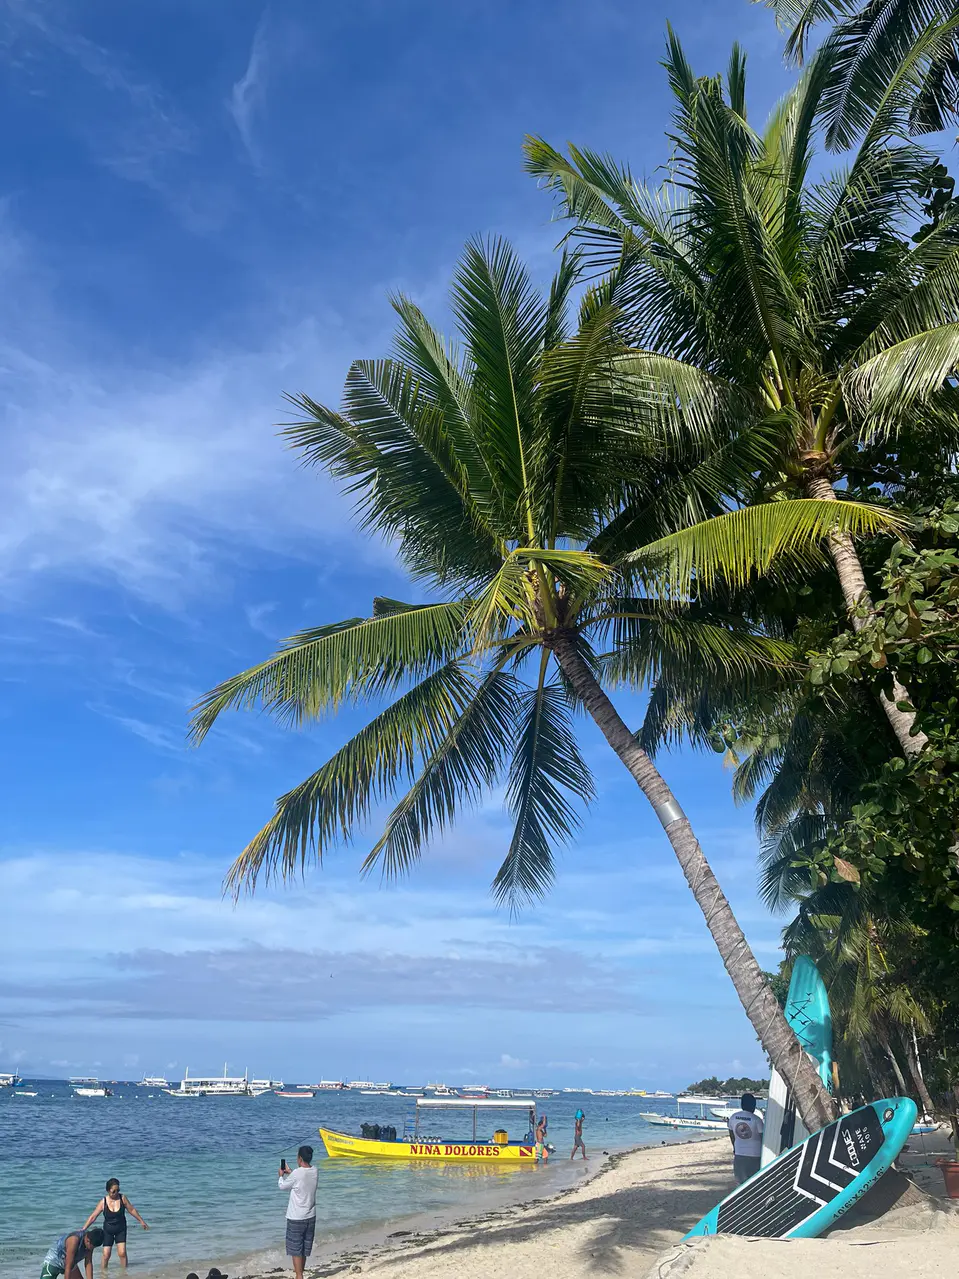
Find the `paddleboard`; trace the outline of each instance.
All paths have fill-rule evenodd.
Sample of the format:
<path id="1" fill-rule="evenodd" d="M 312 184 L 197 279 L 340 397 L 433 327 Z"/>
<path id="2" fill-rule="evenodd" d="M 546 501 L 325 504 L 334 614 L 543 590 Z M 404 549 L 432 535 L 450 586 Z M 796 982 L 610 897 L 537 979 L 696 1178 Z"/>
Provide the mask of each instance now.
<path id="1" fill-rule="evenodd" d="M 824 983 L 813 961 L 805 956 L 798 956 L 794 963 L 784 1012 L 787 1020 L 805 1050 L 814 1060 L 820 1077 L 827 1088 L 832 1092 L 832 1029 L 828 997 Z M 768 1100 L 764 1117 L 762 1164 L 763 1168 L 781 1153 L 810 1136 L 795 1108 L 786 1081 L 774 1069 L 771 1073 Z"/>
<path id="2" fill-rule="evenodd" d="M 888 1169 L 910 1135 L 917 1116 L 916 1105 L 910 1098 L 895 1098 L 875 1102 L 842 1117 L 788 1151 L 737 1188 L 697 1223 L 684 1239 L 700 1235 L 725 1234 L 772 1238 L 817 1237 L 868 1191 Z"/>

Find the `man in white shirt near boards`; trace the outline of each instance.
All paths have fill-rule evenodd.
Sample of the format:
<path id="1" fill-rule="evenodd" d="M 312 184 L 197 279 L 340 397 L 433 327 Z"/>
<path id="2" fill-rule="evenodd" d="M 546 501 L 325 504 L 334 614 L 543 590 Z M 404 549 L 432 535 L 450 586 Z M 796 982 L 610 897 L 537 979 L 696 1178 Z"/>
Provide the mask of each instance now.
<path id="1" fill-rule="evenodd" d="M 750 1092 L 741 1096 L 741 1109 L 734 1113 L 728 1120 L 729 1133 L 734 1155 L 734 1173 L 737 1183 L 741 1184 L 760 1170 L 762 1152 L 763 1120 L 756 1112 L 756 1099 Z"/>
<path id="2" fill-rule="evenodd" d="M 313 1148 L 305 1145 L 299 1148 L 296 1169 L 288 1169 L 283 1160 L 279 1172 L 278 1189 L 290 1192 L 286 1218 L 286 1252 L 292 1259 L 296 1279 L 303 1279 L 305 1260 L 311 1253 L 314 1240 L 316 1208 L 317 1170 L 312 1166 Z"/>

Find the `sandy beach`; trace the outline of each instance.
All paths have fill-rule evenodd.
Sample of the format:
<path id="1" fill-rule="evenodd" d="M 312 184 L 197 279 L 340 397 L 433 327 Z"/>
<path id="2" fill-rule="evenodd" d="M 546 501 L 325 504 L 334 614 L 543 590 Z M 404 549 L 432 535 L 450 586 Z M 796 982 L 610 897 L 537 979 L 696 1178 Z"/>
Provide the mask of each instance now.
<path id="1" fill-rule="evenodd" d="M 782 1279 L 803 1275 L 886 1278 L 908 1273 L 914 1279 L 953 1273 L 959 1256 L 959 1208 L 940 1197 L 893 1207 L 877 1218 L 874 1212 L 846 1218 L 826 1239 L 808 1241 L 761 1241 L 713 1239 L 682 1246 L 678 1243 L 690 1226 L 733 1186 L 728 1142 L 723 1137 L 661 1147 L 645 1148 L 594 1160 L 589 1177 L 549 1198 L 522 1203 L 437 1228 L 386 1232 L 381 1240 L 368 1239 L 333 1255 L 314 1255 L 307 1273 L 312 1279 L 357 1272 L 380 1279 L 540 1279 L 544 1271 L 571 1279 L 672 1277 L 688 1274 L 693 1279 L 759 1279 L 773 1272 Z M 904 1162 L 918 1183 L 941 1195 L 941 1177 L 933 1159 L 949 1148 L 940 1140 L 914 1143 Z"/>

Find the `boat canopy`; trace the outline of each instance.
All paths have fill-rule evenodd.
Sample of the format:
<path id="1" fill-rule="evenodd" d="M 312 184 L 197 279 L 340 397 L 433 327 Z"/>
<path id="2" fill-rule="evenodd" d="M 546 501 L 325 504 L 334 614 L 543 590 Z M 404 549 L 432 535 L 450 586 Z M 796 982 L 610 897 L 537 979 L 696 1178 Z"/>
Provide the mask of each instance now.
<path id="1" fill-rule="evenodd" d="M 520 1100 L 511 1100 L 476 1098 L 459 1098 L 453 1099 L 426 1097 L 416 1099 L 418 1108 L 428 1107 L 433 1108 L 457 1108 L 472 1109 L 485 1108 L 508 1109 L 520 1109 L 528 1111 L 535 1108 L 535 1104 L 532 1099 Z"/>

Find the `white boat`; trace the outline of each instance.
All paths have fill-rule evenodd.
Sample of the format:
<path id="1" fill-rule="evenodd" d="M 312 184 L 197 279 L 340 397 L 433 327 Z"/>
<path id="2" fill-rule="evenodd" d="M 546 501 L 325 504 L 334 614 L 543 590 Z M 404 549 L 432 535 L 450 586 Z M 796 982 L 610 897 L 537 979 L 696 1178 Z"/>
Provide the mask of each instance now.
<path id="1" fill-rule="evenodd" d="M 291 1090 L 274 1090 L 274 1095 L 287 1099 L 313 1099 L 315 1095 L 313 1090 L 301 1087 Z"/>
<path id="2" fill-rule="evenodd" d="M 743 1107 L 727 1105 L 727 1106 L 711 1108 L 710 1113 L 718 1119 L 722 1119 L 727 1120 L 740 1111 Z M 757 1106 L 756 1113 L 762 1116 L 764 1112 L 761 1108 Z"/>
<path id="3" fill-rule="evenodd" d="M 169 1087 L 163 1090 L 168 1095 L 176 1097 L 214 1096 L 253 1097 L 269 1090 L 268 1081 L 257 1081 L 257 1090 L 255 1091 L 246 1071 L 242 1077 L 231 1077 L 227 1075 L 227 1067 L 225 1063 L 223 1075 L 214 1077 L 189 1076 L 188 1068 L 178 1088 Z"/>
<path id="4" fill-rule="evenodd" d="M 0 1073 L 0 1087 L 15 1087 L 22 1082 L 22 1078 L 15 1072 Z"/>
<path id="5" fill-rule="evenodd" d="M 265 1079 L 254 1079 L 250 1081 L 250 1091 L 253 1096 L 259 1096 L 271 1091 L 283 1090 L 285 1086 L 284 1082 L 279 1080 Z"/>
<path id="6" fill-rule="evenodd" d="M 74 1095 L 78 1097 L 91 1098 L 104 1098 L 113 1096 L 112 1091 L 104 1086 L 95 1087 L 83 1086 L 74 1087 Z"/>
<path id="7" fill-rule="evenodd" d="M 646 1093 L 648 1098 L 667 1099 L 673 1099 L 675 1095 L 666 1091 L 658 1090 Z"/>
<path id="8" fill-rule="evenodd" d="M 152 1088 L 165 1089 L 170 1087 L 169 1082 L 165 1077 L 157 1076 L 144 1076 L 138 1086 L 144 1088 Z"/>
<path id="9" fill-rule="evenodd" d="M 676 1115 L 664 1115 L 653 1112 L 640 1112 L 640 1117 L 652 1125 L 676 1128 L 683 1128 L 707 1130 L 724 1131 L 728 1129 L 728 1124 L 724 1121 L 716 1119 L 708 1119 L 704 1117 L 688 1117 Z"/>
<path id="10" fill-rule="evenodd" d="M 474 1096 L 483 1097 L 487 1097 L 491 1094 L 489 1087 L 485 1085 L 468 1084 L 461 1086 L 460 1091 L 464 1097 L 470 1097 Z"/>
<path id="11" fill-rule="evenodd" d="M 35 1097 L 39 1095 L 36 1091 L 18 1088 L 15 1088 L 12 1094 L 14 1096 Z"/>
<path id="12" fill-rule="evenodd" d="M 335 1090 L 342 1090 L 346 1088 L 346 1084 L 342 1081 L 320 1080 L 317 1086 L 318 1090 L 326 1091 Z"/>
<path id="13" fill-rule="evenodd" d="M 68 1082 L 71 1087 L 82 1086 L 86 1087 L 99 1085 L 99 1081 L 97 1077 L 70 1077 Z"/>
<path id="14" fill-rule="evenodd" d="M 377 1088 L 365 1089 L 359 1089 L 361 1095 L 368 1096 L 391 1096 L 398 1095 L 388 1088 L 375 1087 Z"/>
<path id="15" fill-rule="evenodd" d="M 426 1084 L 426 1092 L 431 1094 L 435 1097 L 440 1097 L 455 1098 L 459 1097 L 458 1091 L 443 1084 Z"/>

